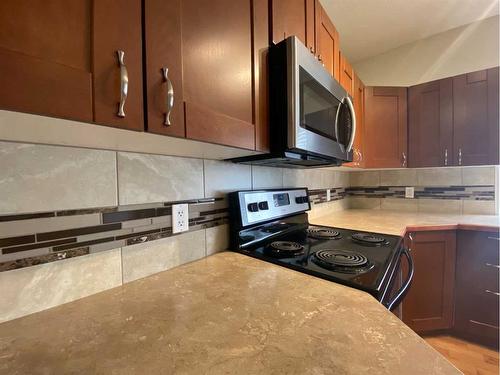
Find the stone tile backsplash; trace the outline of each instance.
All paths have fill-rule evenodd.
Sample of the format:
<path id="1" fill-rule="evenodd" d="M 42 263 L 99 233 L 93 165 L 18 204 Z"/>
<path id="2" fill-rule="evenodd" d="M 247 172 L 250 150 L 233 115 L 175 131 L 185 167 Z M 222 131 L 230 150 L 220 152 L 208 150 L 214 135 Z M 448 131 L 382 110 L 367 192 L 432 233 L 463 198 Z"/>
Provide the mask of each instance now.
<path id="1" fill-rule="evenodd" d="M 312 189 L 345 188 L 348 184 L 348 172 L 336 170 L 287 171 L 280 169 L 239 165 L 220 161 L 64 147 L 0 142 L 0 192 L 4 198 L 0 203 L 0 322 L 25 315 L 82 297 L 204 257 L 228 247 L 228 223 L 227 202 L 223 198 L 227 192 L 239 189 L 276 188 L 287 186 L 307 186 Z M 171 204 L 180 201 L 189 203 L 190 232 L 173 236 L 171 230 Z M 346 199 L 342 206 L 335 204 L 336 209 L 345 208 Z"/>
<path id="2" fill-rule="evenodd" d="M 117 205 L 116 184 L 116 152 L 56 146 L 37 145 L 5 142 L 0 142 L 0 197 L 0 214 L 44 211 L 58 209 L 66 209 L 108 206 Z"/>
<path id="3" fill-rule="evenodd" d="M 130 153 L 117 152 L 118 178 L 118 196 L 120 205 L 125 205 L 155 202 L 174 201 L 194 199 L 204 197 L 203 184 L 203 160 L 199 159 Z"/>
<path id="4" fill-rule="evenodd" d="M 354 171 L 349 174 L 350 180 L 350 186 L 347 192 L 351 208 L 399 210 L 414 212 L 445 213 L 456 214 L 482 214 L 487 215 L 498 214 L 500 207 L 498 188 L 500 184 L 499 166 L 479 166 L 472 167 L 428 168 L 363 171 Z M 404 199 L 404 191 L 407 186 L 415 188 L 415 199 Z"/>
<path id="5" fill-rule="evenodd" d="M 204 257 L 228 247 L 228 213 L 225 193 L 235 190 L 292 187 L 309 187 L 312 205 L 311 218 L 348 208 L 359 208 L 492 214 L 498 206 L 498 187 L 500 179 L 497 167 L 431 169 L 368 171 L 349 171 L 330 168 L 298 170 L 240 165 L 219 161 L 66 147 L 0 142 L 0 194 L 5 198 L 0 201 L 0 322 L 8 320 L 64 303 Z M 190 232 L 173 236 L 171 228 L 171 203 L 184 202 L 189 204 Z M 417 199 L 404 199 L 401 194 L 403 186 L 415 186 Z"/>

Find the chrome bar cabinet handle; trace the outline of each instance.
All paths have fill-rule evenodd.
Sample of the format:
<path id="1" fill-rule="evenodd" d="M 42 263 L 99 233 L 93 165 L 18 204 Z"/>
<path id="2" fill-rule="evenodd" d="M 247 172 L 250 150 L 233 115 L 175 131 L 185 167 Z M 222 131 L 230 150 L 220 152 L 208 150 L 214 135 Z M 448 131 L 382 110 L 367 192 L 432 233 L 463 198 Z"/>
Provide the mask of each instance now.
<path id="1" fill-rule="evenodd" d="M 500 293 L 488 290 L 485 290 L 486 293 L 488 293 L 498 296 L 500 296 Z"/>
<path id="2" fill-rule="evenodd" d="M 461 165 L 462 165 L 462 150 L 463 149 L 459 148 L 458 155 L 458 164 Z"/>
<path id="3" fill-rule="evenodd" d="M 448 164 L 448 149 L 446 148 L 444 152 L 444 165 L 447 166 Z"/>
<path id="4" fill-rule="evenodd" d="M 402 166 L 405 167 L 406 165 L 407 159 L 406 154 L 403 150 L 402 155 Z"/>
<path id="5" fill-rule="evenodd" d="M 172 83 L 168 76 L 168 70 L 167 66 L 162 68 L 163 79 L 166 84 L 167 91 L 166 110 L 165 114 L 164 123 L 162 123 L 166 126 L 170 126 L 171 124 L 170 116 L 174 105 L 174 91 Z"/>
<path id="6" fill-rule="evenodd" d="M 118 109 L 117 116 L 123 118 L 125 117 L 124 107 L 128 94 L 128 89 L 129 81 L 128 72 L 124 60 L 124 51 L 118 49 L 117 53 L 118 61 L 120 69 L 120 100 Z"/>
<path id="7" fill-rule="evenodd" d="M 500 238 L 488 236 L 487 239 L 496 241 L 500 241 Z"/>
<path id="8" fill-rule="evenodd" d="M 500 265 L 493 264 L 489 263 L 485 263 L 486 266 L 495 268 L 500 269 Z"/>

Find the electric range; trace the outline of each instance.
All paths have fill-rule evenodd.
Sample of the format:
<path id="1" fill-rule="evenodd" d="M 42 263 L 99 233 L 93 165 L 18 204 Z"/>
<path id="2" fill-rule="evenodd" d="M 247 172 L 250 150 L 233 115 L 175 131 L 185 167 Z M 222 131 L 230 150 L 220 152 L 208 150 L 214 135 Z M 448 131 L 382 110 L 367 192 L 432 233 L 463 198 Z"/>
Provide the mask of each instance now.
<path id="1" fill-rule="evenodd" d="M 292 269 L 368 292 L 390 309 L 394 309 L 401 301 L 409 288 L 413 275 L 413 263 L 409 252 L 403 245 L 402 238 L 397 236 L 344 229 L 309 224 L 306 211 L 310 210 L 310 205 L 307 188 L 294 188 L 292 189 L 240 191 L 229 194 L 231 223 L 230 228 L 231 248 L 241 253 Z M 401 272 L 400 268 L 403 256 L 408 261 L 408 275 L 404 283 L 399 284 Z"/>

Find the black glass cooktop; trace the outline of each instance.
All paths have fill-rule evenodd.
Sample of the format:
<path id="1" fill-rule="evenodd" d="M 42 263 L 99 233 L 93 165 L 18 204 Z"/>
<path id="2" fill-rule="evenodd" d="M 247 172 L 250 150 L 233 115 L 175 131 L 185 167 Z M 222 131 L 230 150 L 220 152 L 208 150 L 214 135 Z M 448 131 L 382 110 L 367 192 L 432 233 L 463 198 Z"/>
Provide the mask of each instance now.
<path id="1" fill-rule="evenodd" d="M 378 298 L 380 293 L 385 287 L 391 272 L 399 256 L 401 244 L 401 237 L 355 231 L 347 229 L 316 226 L 305 223 L 296 217 L 292 217 L 240 232 L 240 238 L 245 247 L 239 251 L 248 255 L 319 277 L 367 291 Z"/>

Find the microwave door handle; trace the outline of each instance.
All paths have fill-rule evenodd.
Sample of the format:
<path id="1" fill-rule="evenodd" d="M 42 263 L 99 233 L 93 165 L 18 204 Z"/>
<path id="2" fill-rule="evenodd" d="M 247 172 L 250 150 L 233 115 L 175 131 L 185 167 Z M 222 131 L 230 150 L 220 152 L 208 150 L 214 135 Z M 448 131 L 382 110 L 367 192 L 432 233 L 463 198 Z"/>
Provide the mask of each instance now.
<path id="1" fill-rule="evenodd" d="M 408 275 L 407 279 L 398 292 L 392 300 L 388 302 L 386 306 L 389 311 L 391 311 L 400 304 L 402 300 L 407 294 L 412 282 L 414 274 L 414 265 L 413 260 L 409 251 L 407 248 L 403 248 L 402 254 L 407 258 L 408 264 Z"/>
<path id="2" fill-rule="evenodd" d="M 339 138 L 338 127 L 339 116 L 341 108 L 341 105 L 338 105 L 337 108 L 335 119 L 335 138 L 338 142 Z"/>
<path id="3" fill-rule="evenodd" d="M 346 95 L 345 100 L 346 101 L 347 101 L 348 106 L 351 113 L 352 125 L 352 130 L 350 140 L 346 148 L 347 152 L 351 151 L 354 142 L 356 131 L 356 117 L 354 107 L 352 102 L 348 95 L 347 97 Z"/>

